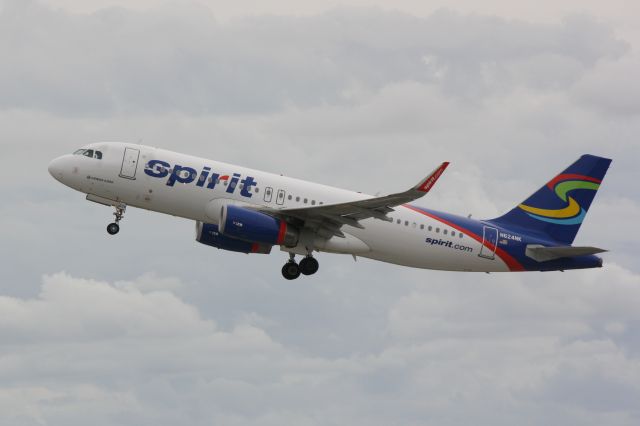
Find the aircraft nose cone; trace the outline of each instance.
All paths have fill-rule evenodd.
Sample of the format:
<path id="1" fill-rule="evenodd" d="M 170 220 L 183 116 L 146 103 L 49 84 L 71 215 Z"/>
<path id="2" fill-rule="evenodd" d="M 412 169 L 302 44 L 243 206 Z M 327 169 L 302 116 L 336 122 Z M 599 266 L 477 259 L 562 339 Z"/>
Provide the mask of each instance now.
<path id="1" fill-rule="evenodd" d="M 60 182 L 64 175 L 61 161 L 61 157 L 55 159 L 49 164 L 48 169 L 48 170 L 52 177 L 53 177 Z"/>

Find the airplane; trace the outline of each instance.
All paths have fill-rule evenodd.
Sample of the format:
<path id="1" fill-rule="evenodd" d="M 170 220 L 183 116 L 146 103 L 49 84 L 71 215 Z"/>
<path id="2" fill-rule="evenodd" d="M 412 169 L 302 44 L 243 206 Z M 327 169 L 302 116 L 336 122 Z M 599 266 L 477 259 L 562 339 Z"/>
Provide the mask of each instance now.
<path id="1" fill-rule="evenodd" d="M 449 164 L 444 162 L 410 189 L 384 196 L 373 196 L 143 145 L 117 142 L 93 143 L 53 160 L 48 167 L 50 174 L 61 183 L 85 194 L 87 200 L 115 208 L 115 221 L 107 226 L 108 234 L 118 234 L 126 208 L 130 206 L 180 217 L 195 221 L 197 242 L 231 252 L 269 254 L 275 245 L 290 256 L 281 271 L 284 278 L 292 281 L 301 275 L 313 275 L 320 268 L 314 252 L 345 254 L 416 268 L 470 272 L 559 271 L 602 267 L 603 259 L 595 255 L 607 251 L 589 246 L 571 246 L 612 160 L 591 155 L 584 155 L 526 199 L 504 215 L 493 219 L 479 220 L 424 208 L 411 203 L 430 192 Z"/>

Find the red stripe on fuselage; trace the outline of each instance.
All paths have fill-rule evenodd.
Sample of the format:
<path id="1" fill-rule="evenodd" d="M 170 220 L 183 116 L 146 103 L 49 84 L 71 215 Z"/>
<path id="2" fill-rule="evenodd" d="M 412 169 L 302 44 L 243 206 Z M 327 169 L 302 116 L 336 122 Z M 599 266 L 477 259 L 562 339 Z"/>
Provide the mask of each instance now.
<path id="1" fill-rule="evenodd" d="M 441 222 L 466 234 L 496 253 L 507 265 L 511 271 L 524 271 L 526 270 L 523 265 L 501 248 L 495 246 L 489 242 L 483 241 L 482 237 L 454 223 L 412 206 L 404 204 L 403 206 L 411 210 L 425 215 L 431 218 Z"/>
<path id="2" fill-rule="evenodd" d="M 562 174 L 557 176 L 553 179 L 547 183 L 548 188 L 553 190 L 556 184 L 561 181 L 570 180 L 582 180 L 596 183 L 600 184 L 601 180 L 591 177 L 583 175 L 575 174 Z"/>
<path id="3" fill-rule="evenodd" d="M 280 227 L 278 237 L 276 244 L 279 245 L 283 244 L 284 240 L 286 234 L 287 226 L 286 222 L 284 220 L 280 220 Z"/>

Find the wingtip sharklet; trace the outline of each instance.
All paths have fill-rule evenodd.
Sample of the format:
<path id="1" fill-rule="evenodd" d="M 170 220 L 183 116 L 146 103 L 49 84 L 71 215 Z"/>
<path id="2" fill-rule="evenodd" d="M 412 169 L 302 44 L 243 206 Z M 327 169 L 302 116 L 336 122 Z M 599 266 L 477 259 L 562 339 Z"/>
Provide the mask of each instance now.
<path id="1" fill-rule="evenodd" d="M 415 187 L 416 190 L 424 193 L 428 193 L 435 184 L 440 177 L 451 162 L 445 161 L 428 176 Z"/>

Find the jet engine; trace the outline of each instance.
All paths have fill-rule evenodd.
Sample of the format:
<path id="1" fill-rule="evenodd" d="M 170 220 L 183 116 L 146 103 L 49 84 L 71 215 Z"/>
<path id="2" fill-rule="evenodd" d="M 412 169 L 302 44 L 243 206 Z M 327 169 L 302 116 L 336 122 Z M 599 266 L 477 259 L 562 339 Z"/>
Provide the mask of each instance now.
<path id="1" fill-rule="evenodd" d="M 252 242 L 243 241 L 223 235 L 219 230 L 217 225 L 204 223 L 198 221 L 196 224 L 196 240 L 203 244 L 221 249 L 235 252 L 269 254 L 272 247 L 271 245 Z"/>
<path id="2" fill-rule="evenodd" d="M 293 247 L 297 245 L 300 233 L 297 229 L 289 225 L 285 221 L 263 213 L 234 205 L 222 205 L 221 212 L 221 216 L 219 229 L 220 233 L 227 237 L 250 242 L 257 242 L 270 245 L 284 245 L 289 247 Z"/>

